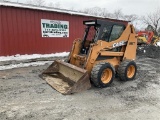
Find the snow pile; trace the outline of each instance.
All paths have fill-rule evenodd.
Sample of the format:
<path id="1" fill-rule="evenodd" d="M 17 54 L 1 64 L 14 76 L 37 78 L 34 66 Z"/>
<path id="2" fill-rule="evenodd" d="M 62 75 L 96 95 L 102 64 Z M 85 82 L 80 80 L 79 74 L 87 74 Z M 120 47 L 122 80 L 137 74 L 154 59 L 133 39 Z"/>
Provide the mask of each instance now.
<path id="1" fill-rule="evenodd" d="M 156 44 L 156 46 L 160 46 L 160 42 L 159 40 Z"/>
<path id="2" fill-rule="evenodd" d="M 42 54 L 44 55 L 40 54 L 26 55 L 19 55 L 19 54 L 12 56 L 6 56 L 8 57 L 1 56 L 0 58 L 0 62 L 11 61 L 19 61 L 21 62 L 17 64 L 13 64 L 5 65 L 0 66 L 0 70 L 5 70 L 10 69 L 23 67 L 34 66 L 38 66 L 48 64 L 50 64 L 54 61 L 40 61 L 27 63 L 23 63 L 22 64 L 23 60 L 27 60 L 40 58 L 44 58 L 57 57 L 64 57 L 69 55 L 69 52 L 61 52 L 63 53 L 48 54 Z"/>
<path id="3" fill-rule="evenodd" d="M 43 62 L 38 61 L 38 62 L 27 63 L 13 64 L 4 66 L 0 66 L 0 70 L 4 70 L 16 68 L 24 67 L 33 66 L 37 66 L 44 65 L 48 63 L 53 63 L 50 61 L 51 62 L 47 61 L 43 61 Z"/>
<path id="4" fill-rule="evenodd" d="M 7 61 L 16 60 L 17 61 L 26 60 L 39 58 L 54 57 L 64 57 L 69 55 L 69 52 L 63 52 L 61 53 L 49 54 L 45 54 L 41 55 L 43 54 L 39 54 L 25 55 L 19 55 L 19 54 L 12 56 L 7 56 L 5 57 L 6 56 L 1 56 L 0 59 L 0 61 Z"/>

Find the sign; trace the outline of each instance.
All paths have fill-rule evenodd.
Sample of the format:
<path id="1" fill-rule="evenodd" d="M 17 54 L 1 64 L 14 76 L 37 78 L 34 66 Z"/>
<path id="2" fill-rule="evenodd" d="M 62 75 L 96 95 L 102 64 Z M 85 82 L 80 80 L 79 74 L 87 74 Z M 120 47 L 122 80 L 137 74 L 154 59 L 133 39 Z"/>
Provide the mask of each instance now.
<path id="1" fill-rule="evenodd" d="M 69 23 L 68 21 L 64 21 L 54 20 L 41 19 L 41 29 L 42 37 L 69 37 Z"/>
<path id="2" fill-rule="evenodd" d="M 121 46 L 126 45 L 127 42 L 125 41 L 119 41 L 121 42 L 114 43 L 112 46 L 113 48 Z"/>

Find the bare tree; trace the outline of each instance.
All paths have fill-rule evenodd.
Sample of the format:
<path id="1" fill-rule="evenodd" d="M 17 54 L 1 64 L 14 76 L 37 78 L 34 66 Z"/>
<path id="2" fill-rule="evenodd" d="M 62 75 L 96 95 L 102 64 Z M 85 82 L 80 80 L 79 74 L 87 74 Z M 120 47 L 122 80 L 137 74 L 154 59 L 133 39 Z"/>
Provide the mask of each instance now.
<path id="1" fill-rule="evenodd" d="M 121 9 L 118 9 L 114 11 L 113 16 L 115 19 L 122 19 L 123 18 L 123 14 Z"/>
<path id="2" fill-rule="evenodd" d="M 112 15 L 109 13 L 108 12 L 106 9 L 107 8 L 93 7 L 91 8 L 86 8 L 82 10 L 79 11 L 81 12 L 93 15 L 98 16 L 100 16 L 107 17 Z"/>
<path id="3" fill-rule="evenodd" d="M 98 16 L 98 15 L 100 12 L 99 13 L 100 8 L 98 7 L 94 7 L 90 8 L 86 8 L 83 10 L 79 10 L 82 12 L 93 15 Z"/>
<path id="4" fill-rule="evenodd" d="M 98 11 L 100 12 L 99 15 L 100 16 L 102 16 L 108 18 L 112 18 L 113 16 L 113 14 L 109 13 L 107 9 L 106 8 L 102 8 Z"/>
<path id="5" fill-rule="evenodd" d="M 158 30 L 160 27 L 160 16 L 159 12 L 160 14 L 160 9 L 157 10 L 153 13 L 149 14 L 146 16 L 142 16 L 142 18 L 141 18 L 144 23 L 149 26 L 152 26 L 153 30 L 153 32 L 157 35 Z"/>
<path id="6" fill-rule="evenodd" d="M 54 3 L 53 2 L 49 2 L 47 6 L 52 7 L 54 6 Z"/>
<path id="7" fill-rule="evenodd" d="M 44 6 L 45 4 L 45 0 L 34 0 L 35 5 L 40 6 Z"/>
<path id="8" fill-rule="evenodd" d="M 53 3 L 54 2 L 50 2 L 45 5 L 46 6 L 54 8 L 61 8 L 61 4 L 59 2 Z"/>
<path id="9" fill-rule="evenodd" d="M 26 0 L 26 3 L 29 4 L 39 6 L 45 6 L 45 0 Z"/>
<path id="10" fill-rule="evenodd" d="M 138 16 L 134 14 L 128 15 L 124 15 L 121 9 L 118 9 L 113 12 L 114 13 L 107 12 L 109 11 L 105 8 L 95 7 L 91 7 L 93 8 L 86 8 L 83 10 L 80 11 L 82 12 L 93 15 L 98 16 L 100 16 L 108 18 L 119 19 L 124 20 L 131 21 L 131 23 L 132 23 L 139 18 L 138 17 Z"/>
<path id="11" fill-rule="evenodd" d="M 137 15 L 133 14 L 129 15 L 124 15 L 122 16 L 123 20 L 129 21 L 133 24 L 134 21 L 139 19 L 139 17 Z"/>
<path id="12" fill-rule="evenodd" d="M 26 0 L 26 2 L 24 3 L 28 4 L 33 5 L 33 1 L 31 0 Z"/>
<path id="13" fill-rule="evenodd" d="M 54 5 L 55 8 L 61 8 L 61 6 L 60 2 L 56 2 Z"/>

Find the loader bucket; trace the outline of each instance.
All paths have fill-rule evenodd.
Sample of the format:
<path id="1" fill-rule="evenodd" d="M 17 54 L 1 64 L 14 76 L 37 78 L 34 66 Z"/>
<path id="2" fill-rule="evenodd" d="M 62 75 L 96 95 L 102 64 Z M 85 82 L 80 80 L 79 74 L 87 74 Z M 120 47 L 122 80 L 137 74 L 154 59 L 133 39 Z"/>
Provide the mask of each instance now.
<path id="1" fill-rule="evenodd" d="M 48 84 L 59 92 L 63 94 L 71 94 L 73 93 L 82 91 L 90 88 L 91 86 L 89 78 L 89 76 L 86 70 L 75 66 L 71 64 L 64 62 L 60 60 L 56 60 L 42 73 L 41 77 L 45 80 L 46 80 Z"/>

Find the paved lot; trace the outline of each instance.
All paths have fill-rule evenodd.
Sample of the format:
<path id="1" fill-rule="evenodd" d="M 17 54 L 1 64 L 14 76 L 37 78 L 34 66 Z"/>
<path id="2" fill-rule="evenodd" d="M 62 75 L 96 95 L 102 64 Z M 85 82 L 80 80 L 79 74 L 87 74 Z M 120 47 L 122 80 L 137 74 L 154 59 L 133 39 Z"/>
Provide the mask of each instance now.
<path id="1" fill-rule="evenodd" d="M 141 120 L 145 120 L 147 119 L 152 120 L 156 120 L 160 119 L 160 59 L 142 58 L 138 57 L 137 61 L 138 71 L 136 78 L 134 81 L 123 82 L 116 78 L 111 86 L 107 88 L 101 89 L 93 87 L 89 90 L 71 95 L 64 96 L 59 93 L 53 89 L 43 80 L 38 76 L 42 71 L 48 67 L 48 65 L 36 67 L 18 68 L 10 70 L 0 71 L 0 120 L 27 120 L 25 119 L 34 120 L 38 120 L 42 119 L 46 120 L 50 119 L 55 120 L 76 120 L 98 120 L 96 119 L 105 120 Z"/>

